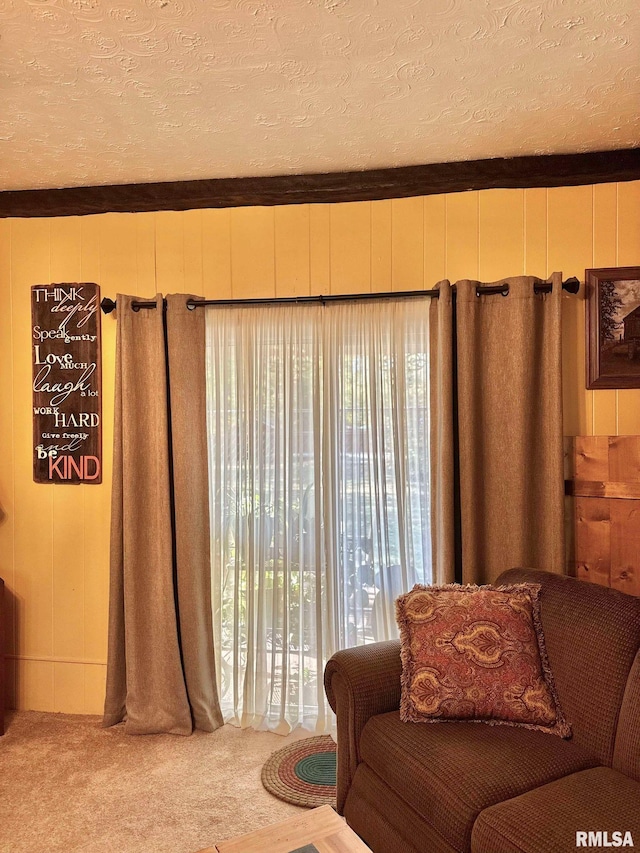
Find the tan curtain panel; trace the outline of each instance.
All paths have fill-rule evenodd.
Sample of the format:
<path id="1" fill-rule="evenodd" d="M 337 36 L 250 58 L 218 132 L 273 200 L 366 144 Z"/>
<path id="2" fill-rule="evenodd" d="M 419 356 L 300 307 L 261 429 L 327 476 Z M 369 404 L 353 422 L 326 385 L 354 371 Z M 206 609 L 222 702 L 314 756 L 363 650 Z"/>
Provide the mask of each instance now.
<path id="1" fill-rule="evenodd" d="M 431 300 L 430 311 L 430 419 L 432 581 L 435 585 L 454 582 L 455 578 L 454 467 L 454 389 L 452 289 L 449 280 L 438 282 L 439 297 Z"/>
<path id="2" fill-rule="evenodd" d="M 109 643 L 104 724 L 108 726 L 125 720 L 129 734 L 166 732 L 187 735 L 195 728 L 212 731 L 223 724 L 217 697 L 211 609 L 204 355 L 204 313 L 186 309 L 186 295 L 169 296 L 165 313 L 162 296 L 156 296 L 156 308 L 133 312 L 130 297 L 118 295 L 113 491 L 112 499 Z"/>
<path id="3" fill-rule="evenodd" d="M 514 566 L 526 566 L 562 573 L 564 568 L 562 406 L 561 371 L 561 319 L 562 275 L 554 272 L 551 293 L 535 294 L 533 277 L 510 278 L 491 284 L 509 284 L 509 295 L 475 295 L 479 282 L 464 280 L 456 283 L 457 392 L 459 445 L 460 510 L 463 583 L 490 583 L 504 570 Z"/>

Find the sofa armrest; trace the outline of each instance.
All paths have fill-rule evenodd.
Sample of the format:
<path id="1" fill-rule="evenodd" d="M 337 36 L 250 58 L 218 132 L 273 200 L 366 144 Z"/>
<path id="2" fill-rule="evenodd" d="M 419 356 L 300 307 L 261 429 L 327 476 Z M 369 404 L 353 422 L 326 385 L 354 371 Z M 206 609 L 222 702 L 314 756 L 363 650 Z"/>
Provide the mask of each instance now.
<path id="1" fill-rule="evenodd" d="M 324 676 L 325 691 L 329 702 L 337 717 L 337 811 L 342 814 L 347 794 L 360 759 L 359 746 L 360 735 L 368 719 L 375 715 L 400 709 L 401 675 L 400 641 L 393 640 L 337 651 L 326 664 Z"/>

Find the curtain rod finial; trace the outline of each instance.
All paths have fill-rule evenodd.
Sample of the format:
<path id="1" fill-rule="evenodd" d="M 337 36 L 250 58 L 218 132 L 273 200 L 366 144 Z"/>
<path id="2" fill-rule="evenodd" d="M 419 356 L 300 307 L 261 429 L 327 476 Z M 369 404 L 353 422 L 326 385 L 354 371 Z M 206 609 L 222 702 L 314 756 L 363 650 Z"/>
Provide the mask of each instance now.
<path id="1" fill-rule="evenodd" d="M 570 293 L 574 294 L 578 293 L 580 287 L 580 283 L 579 279 L 575 277 L 572 277 L 563 282 L 563 289 Z"/>
<path id="2" fill-rule="evenodd" d="M 100 306 L 104 314 L 108 314 L 113 312 L 116 308 L 116 301 L 111 299 L 105 296 L 101 301 Z"/>

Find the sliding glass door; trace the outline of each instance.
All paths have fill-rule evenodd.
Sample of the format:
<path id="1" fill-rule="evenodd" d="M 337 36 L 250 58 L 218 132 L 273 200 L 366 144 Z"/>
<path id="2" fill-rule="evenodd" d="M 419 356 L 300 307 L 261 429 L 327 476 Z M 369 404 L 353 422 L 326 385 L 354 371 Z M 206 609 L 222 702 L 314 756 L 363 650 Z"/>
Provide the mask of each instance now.
<path id="1" fill-rule="evenodd" d="M 331 730 L 333 723 L 321 683 L 325 661 L 339 648 L 397 636 L 393 603 L 396 596 L 416 583 L 431 581 L 429 467 L 428 298 L 315 305 L 207 307 L 207 361 L 209 465 L 214 621 L 221 705 L 227 721 L 285 732 L 298 725 L 319 731 Z"/>

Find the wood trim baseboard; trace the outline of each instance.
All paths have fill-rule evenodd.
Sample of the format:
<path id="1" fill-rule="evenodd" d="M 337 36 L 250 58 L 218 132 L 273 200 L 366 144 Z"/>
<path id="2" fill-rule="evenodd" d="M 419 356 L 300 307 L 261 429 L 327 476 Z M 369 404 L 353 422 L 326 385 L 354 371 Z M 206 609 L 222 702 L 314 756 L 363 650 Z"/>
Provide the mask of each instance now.
<path id="1" fill-rule="evenodd" d="M 99 214 L 109 212 L 141 212 L 170 210 L 363 201 L 449 193 L 496 188 L 527 188 L 569 186 L 610 182 L 622 182 L 640 179 L 640 148 L 577 154 L 560 154 L 454 162 L 365 171 L 284 176 L 229 178 L 172 182 L 9 191 L 0 192 L 0 217 L 46 217 Z"/>

